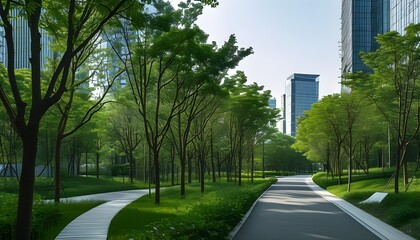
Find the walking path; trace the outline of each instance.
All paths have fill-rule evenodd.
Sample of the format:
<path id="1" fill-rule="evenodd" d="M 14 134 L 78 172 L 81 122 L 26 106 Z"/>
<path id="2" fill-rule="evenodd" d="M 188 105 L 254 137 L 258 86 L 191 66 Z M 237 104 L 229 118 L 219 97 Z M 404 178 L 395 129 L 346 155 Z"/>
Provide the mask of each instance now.
<path id="1" fill-rule="evenodd" d="M 78 217 L 65 227 L 62 231 L 56 238 L 60 240 L 67 239 L 78 239 L 101 240 L 107 240 L 108 229 L 112 219 L 120 210 L 135 200 L 148 193 L 148 190 L 129 190 L 127 191 L 113 192 L 66 198 L 62 201 L 73 201 L 94 200 L 107 201 L 107 202 L 94 208 Z"/>
<path id="2" fill-rule="evenodd" d="M 310 176 L 292 176 L 294 177 L 279 178 L 279 181 L 271 186 L 260 198 L 246 216 L 241 224 L 231 233 L 231 237 L 235 240 L 247 240 L 262 239 L 266 240 L 275 239 L 301 240 L 306 239 L 350 239 L 348 240 L 361 239 L 365 240 L 374 239 L 405 240 L 411 240 L 413 238 L 386 224 L 347 202 L 327 192 L 313 183 Z"/>
<path id="3" fill-rule="evenodd" d="M 240 224 L 232 232 L 230 238 L 236 240 L 247 240 L 262 239 L 266 240 L 277 239 L 299 240 L 310 239 L 347 239 L 351 240 L 358 239 L 368 240 L 373 239 L 406 240 L 412 240 L 413 238 L 388 225 L 319 187 L 313 183 L 310 176 L 293 176 L 291 177 L 279 178 L 278 182 L 274 184 L 259 198 Z M 148 193 L 148 190 L 129 190 L 125 191 L 90 195 L 63 199 L 63 201 L 100 200 L 107 202 L 81 215 L 66 226 L 56 239 L 79 239 L 106 240 L 109 226 L 112 219 L 120 210 L 133 201 Z"/>

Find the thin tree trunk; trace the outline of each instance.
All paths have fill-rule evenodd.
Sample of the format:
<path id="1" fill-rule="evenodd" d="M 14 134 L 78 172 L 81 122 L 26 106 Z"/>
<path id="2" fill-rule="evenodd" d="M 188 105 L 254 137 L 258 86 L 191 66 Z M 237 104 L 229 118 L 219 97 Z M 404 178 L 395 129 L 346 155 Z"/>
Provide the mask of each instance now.
<path id="1" fill-rule="evenodd" d="M 24 137 L 22 137 L 23 148 L 22 171 L 21 177 L 19 183 L 19 195 L 17 215 L 17 220 L 16 239 L 30 239 L 31 231 L 31 223 L 32 209 L 34 188 L 35 178 L 35 172 L 34 172 L 36 156 L 37 155 L 38 137 L 39 125 L 28 127 Z"/>

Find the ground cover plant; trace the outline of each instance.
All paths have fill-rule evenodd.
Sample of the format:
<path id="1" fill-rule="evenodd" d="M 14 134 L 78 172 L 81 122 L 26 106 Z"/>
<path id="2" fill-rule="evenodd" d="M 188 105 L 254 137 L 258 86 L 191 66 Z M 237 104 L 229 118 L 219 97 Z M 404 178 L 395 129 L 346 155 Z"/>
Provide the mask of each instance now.
<path id="1" fill-rule="evenodd" d="M 347 192 L 347 187 L 345 183 L 340 185 L 335 185 L 326 178 L 326 173 L 317 173 L 313 178 L 314 182 L 322 187 L 327 185 L 326 190 L 347 201 L 389 224 L 408 234 L 417 239 L 420 239 L 420 232 L 417 230 L 420 229 L 420 181 L 414 179 L 407 192 L 402 191 L 397 194 L 393 192 L 394 188 L 392 180 L 386 188 L 385 187 L 389 180 L 390 176 L 384 177 L 377 172 L 375 173 L 366 175 L 362 175 L 353 179 L 352 188 L 351 192 Z M 380 203 L 361 204 L 360 202 L 370 197 L 375 192 L 388 192 L 388 196 Z M 403 186 L 402 181 L 400 186 Z"/>
<path id="2" fill-rule="evenodd" d="M 205 193 L 200 193 L 200 184 L 194 184 L 188 185 L 185 197 L 181 197 L 179 193 L 179 187 L 169 188 L 164 191 L 160 205 L 154 205 L 153 198 L 143 197 L 129 205 L 117 214 L 111 223 L 108 236 L 109 239 L 127 239 L 131 238 L 138 239 L 223 239 L 227 237 L 229 233 L 237 224 L 255 201 L 276 179 L 259 179 L 254 181 L 254 184 L 249 184 L 244 180 L 243 186 L 238 186 L 231 182 L 207 183 Z"/>

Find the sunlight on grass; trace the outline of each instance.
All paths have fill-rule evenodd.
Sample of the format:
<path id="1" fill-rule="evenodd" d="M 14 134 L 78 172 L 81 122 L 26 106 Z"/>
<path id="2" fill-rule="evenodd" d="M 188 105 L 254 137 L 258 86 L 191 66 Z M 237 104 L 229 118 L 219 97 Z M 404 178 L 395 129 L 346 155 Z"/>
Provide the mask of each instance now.
<path id="1" fill-rule="evenodd" d="M 234 184 L 225 182 L 221 183 L 206 183 L 205 193 L 200 193 L 200 188 L 198 184 L 192 184 L 186 187 L 186 196 L 181 198 L 179 187 L 168 188 L 162 192 L 161 205 L 155 205 L 153 196 L 150 198 L 146 196 L 141 198 L 129 205 L 117 214 L 111 223 L 108 239 L 127 239 L 136 236 L 135 239 L 147 236 L 157 237 L 157 235 L 162 233 L 152 232 L 157 229 L 168 234 L 174 234 L 172 230 L 176 229 L 183 234 L 196 237 L 197 239 L 203 234 L 210 234 L 200 232 L 200 225 L 204 224 L 212 230 L 211 226 L 218 228 L 211 233 L 215 236 L 226 236 L 230 229 L 234 227 L 249 207 L 262 192 L 276 180 L 259 180 L 254 184 L 245 184 L 241 187 Z M 239 213 L 235 211 L 233 205 L 242 206 Z M 213 214 L 222 217 L 219 220 Z M 192 223 L 195 227 L 187 226 Z M 226 211 L 226 207 L 230 208 L 230 211 Z M 172 238 L 177 239 L 177 237 L 172 236 Z M 221 223 L 223 226 L 216 225 Z M 217 220 L 217 224 L 213 222 Z"/>

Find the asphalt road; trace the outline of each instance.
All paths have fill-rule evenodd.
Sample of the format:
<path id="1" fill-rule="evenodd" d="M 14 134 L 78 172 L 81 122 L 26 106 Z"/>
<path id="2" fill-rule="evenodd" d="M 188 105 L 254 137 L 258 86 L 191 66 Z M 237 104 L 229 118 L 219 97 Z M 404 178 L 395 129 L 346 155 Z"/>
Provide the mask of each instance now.
<path id="1" fill-rule="evenodd" d="M 249 216 L 240 229 L 233 238 L 235 240 L 254 240 L 261 239 L 265 240 L 278 239 L 291 240 L 318 239 L 361 240 L 380 239 L 374 234 L 359 223 L 336 206 L 314 192 L 310 188 L 305 181 L 306 176 L 294 176 L 292 177 L 282 178 L 267 191 L 259 200 Z"/>

